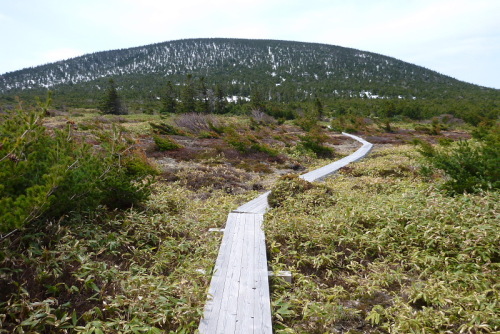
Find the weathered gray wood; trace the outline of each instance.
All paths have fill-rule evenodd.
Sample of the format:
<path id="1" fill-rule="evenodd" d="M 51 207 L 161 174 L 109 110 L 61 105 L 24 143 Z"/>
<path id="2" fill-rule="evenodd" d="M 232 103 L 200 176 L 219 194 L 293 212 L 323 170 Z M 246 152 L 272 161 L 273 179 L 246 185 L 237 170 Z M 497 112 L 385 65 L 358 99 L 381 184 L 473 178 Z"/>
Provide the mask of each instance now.
<path id="1" fill-rule="evenodd" d="M 200 324 L 200 333 L 215 333 L 219 319 L 219 318 L 212 315 L 221 314 L 222 302 L 222 297 L 224 293 L 226 281 L 228 281 L 228 267 L 226 264 L 230 257 L 233 245 L 235 230 L 238 226 L 236 223 L 237 215 L 229 214 L 226 224 L 225 231 L 221 244 L 219 254 L 214 269 L 209 292 L 209 298 L 205 306 L 205 315 Z M 218 298 L 213 298 L 214 296 Z"/>
<path id="2" fill-rule="evenodd" d="M 241 206 L 229 214 L 209 290 L 209 295 L 199 327 L 199 332 L 203 334 L 234 333 L 242 334 L 253 333 L 271 334 L 272 330 L 267 260 L 265 238 L 262 227 L 263 217 L 268 207 L 267 199 L 270 191 Z M 372 145 L 360 138 L 349 134 L 343 134 L 361 142 L 363 146 L 354 153 L 345 158 L 301 176 L 304 180 L 311 181 L 319 180 L 333 173 L 342 167 L 361 158 L 371 150 Z"/>
<path id="3" fill-rule="evenodd" d="M 255 214 L 245 215 L 246 220 L 245 225 L 245 232 L 243 245 L 243 249 L 247 251 L 245 258 L 244 266 L 242 266 L 240 274 L 240 282 L 236 307 L 239 313 L 236 317 L 235 328 L 235 333 L 245 332 L 251 330 L 252 332 L 255 326 L 254 322 L 253 305 L 257 302 L 255 299 L 256 283 L 258 280 L 257 273 L 253 270 L 248 271 L 248 268 L 255 268 L 256 253 L 258 253 L 255 230 L 260 229 L 260 225 L 255 227 Z"/>
<path id="4" fill-rule="evenodd" d="M 372 149 L 373 145 L 359 137 L 349 134 L 343 132 L 343 135 L 350 137 L 362 143 L 362 147 L 355 152 L 348 156 L 344 158 L 327 165 L 320 168 L 299 176 L 303 179 L 311 182 L 320 180 L 334 173 L 343 167 L 350 163 L 360 159 L 366 155 Z"/>
<path id="5" fill-rule="evenodd" d="M 268 208 L 268 204 L 267 199 L 270 193 L 270 191 L 268 191 L 251 201 L 239 207 L 235 210 L 232 212 L 241 213 L 249 213 L 264 214 L 267 208 Z"/>
<path id="6" fill-rule="evenodd" d="M 209 291 L 209 297 L 205 309 L 204 317 L 200 323 L 199 329 L 200 333 L 272 333 L 267 263 L 264 233 L 262 229 L 263 215 L 251 213 L 230 213 L 226 225 L 225 231 L 216 263 Z"/>
<path id="7" fill-rule="evenodd" d="M 258 240 L 263 240 L 264 244 L 264 247 L 258 247 L 257 258 L 255 270 L 259 278 L 259 279 L 256 283 L 256 301 L 259 301 L 253 305 L 253 311 L 255 315 L 255 319 L 254 321 L 256 325 L 255 329 L 252 333 L 272 333 L 272 324 L 270 303 L 269 286 L 268 272 L 267 257 L 265 245 L 265 237 L 262 226 L 264 220 L 263 215 L 255 216 L 258 221 L 259 229 L 255 231 L 258 233 Z M 261 325 L 260 329 L 257 325 Z"/>

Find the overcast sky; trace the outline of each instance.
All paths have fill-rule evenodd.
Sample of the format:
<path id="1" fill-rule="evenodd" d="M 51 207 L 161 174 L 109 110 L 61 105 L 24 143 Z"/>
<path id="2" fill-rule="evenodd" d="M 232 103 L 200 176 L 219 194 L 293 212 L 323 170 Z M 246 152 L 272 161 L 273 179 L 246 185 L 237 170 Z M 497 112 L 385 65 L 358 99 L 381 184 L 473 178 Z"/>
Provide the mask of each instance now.
<path id="1" fill-rule="evenodd" d="M 138 46 L 179 39 L 214 37 L 287 40 L 330 44 L 373 52 L 393 57 L 437 71 L 460 80 L 488 87 L 500 88 L 500 0 L 245 0 L 4 0 L 0 0 L 0 74 L 93 52 Z"/>

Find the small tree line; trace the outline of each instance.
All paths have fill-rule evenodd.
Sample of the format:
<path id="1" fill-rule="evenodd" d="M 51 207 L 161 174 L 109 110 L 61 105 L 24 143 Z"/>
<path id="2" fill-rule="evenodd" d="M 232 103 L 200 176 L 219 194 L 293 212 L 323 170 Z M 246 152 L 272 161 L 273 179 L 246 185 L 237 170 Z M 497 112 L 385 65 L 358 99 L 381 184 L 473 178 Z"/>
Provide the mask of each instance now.
<path id="1" fill-rule="evenodd" d="M 167 81 L 160 97 L 152 97 L 161 100 L 161 106 L 158 111 L 163 114 L 168 113 L 188 113 L 192 112 L 205 113 L 215 113 L 220 114 L 228 112 L 228 102 L 225 94 L 220 86 L 216 84 L 212 87 L 208 87 L 203 76 L 196 79 L 189 73 L 182 85 L 174 85 L 171 81 Z M 99 109 L 105 114 L 123 115 L 128 113 L 126 108 L 119 94 L 114 80 L 110 79 Z"/>

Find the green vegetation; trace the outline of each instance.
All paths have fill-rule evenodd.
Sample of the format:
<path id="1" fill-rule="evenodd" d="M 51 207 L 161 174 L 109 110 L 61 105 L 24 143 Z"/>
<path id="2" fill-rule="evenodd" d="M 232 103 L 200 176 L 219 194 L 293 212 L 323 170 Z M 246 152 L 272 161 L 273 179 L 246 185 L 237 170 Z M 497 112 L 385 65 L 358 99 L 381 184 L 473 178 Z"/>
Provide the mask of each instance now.
<path id="1" fill-rule="evenodd" d="M 14 106 L 16 95 L 27 101 L 34 101 L 35 96 L 44 96 L 48 87 L 54 91 L 54 105 L 59 111 L 74 107 L 83 108 L 99 108 L 109 85 L 109 77 L 113 79 L 123 105 L 132 111 L 163 114 L 187 112 L 212 113 L 246 113 L 253 108 L 262 111 L 278 119 L 290 119 L 306 109 L 313 110 L 320 117 L 339 117 L 343 115 L 374 116 L 383 119 L 405 117 L 416 120 L 428 119 L 444 114 L 449 114 L 476 125 L 484 119 L 498 119 L 500 95 L 499 90 L 480 87 L 462 82 L 421 67 L 378 54 L 328 45 L 280 41 L 224 39 L 194 39 L 161 43 L 142 47 L 91 54 L 61 62 L 5 74 L 0 77 L 0 107 Z"/>
<path id="2" fill-rule="evenodd" d="M 110 78 L 109 82 L 109 86 L 101 104 L 100 108 L 103 113 L 106 114 L 118 115 L 127 114 L 126 110 L 122 103 L 121 99 L 118 93 L 114 80 Z"/>
<path id="3" fill-rule="evenodd" d="M 43 226 L 31 226 L 9 239 L 8 245 L 4 239 L 1 243 L 2 251 L 0 274 L 2 278 L 0 297 L 0 333 L 177 333 L 181 332 L 192 333 L 197 328 L 206 296 L 206 290 L 220 241 L 220 235 L 206 232 L 211 227 L 223 226 L 227 214 L 241 198 L 232 197 L 223 191 L 215 191 L 208 199 L 198 199 L 196 193 L 175 184 L 159 184 L 154 185 L 154 192 L 150 200 L 144 204 L 144 210 L 129 210 L 116 215 L 100 210 L 95 211 L 88 217 L 62 222 L 56 221 Z"/>
<path id="4" fill-rule="evenodd" d="M 252 110 L 248 116 L 218 115 L 204 113 L 103 115 L 93 109 L 54 113 L 46 107 L 18 109 L 1 114 L 2 224 L 0 243 L 0 332 L 11 333 L 114 333 L 196 332 L 221 237 L 207 232 L 209 227 L 222 227 L 229 212 L 275 184 L 269 200 L 272 207 L 265 221 L 272 269 L 293 271 L 293 282 L 290 286 L 275 278 L 271 283 L 274 323 L 276 333 L 373 332 L 485 332 L 499 330 L 495 316 L 498 312 L 498 236 L 495 218 L 498 207 L 498 191 L 493 174 L 498 144 L 494 121 L 473 131 L 475 139 L 461 143 L 456 140 L 469 138 L 462 125 L 447 117 L 411 123 L 393 118 L 389 133 L 373 119 L 345 114 L 344 121 L 379 147 L 367 158 L 343 169 L 340 175 L 318 184 L 301 180 L 296 175 L 331 162 L 330 153 L 342 156 L 356 149 L 352 141 L 328 129 L 327 124 L 335 124 L 325 117 L 282 122 L 259 110 Z M 446 153 L 457 164 L 469 157 L 459 149 L 466 144 L 478 158 L 483 188 L 478 193 L 449 196 L 440 188 L 452 178 L 430 168 L 414 146 L 393 146 L 411 142 L 416 137 L 432 143 L 430 162 Z M 304 104 L 305 114 L 317 114 L 317 106 Z M 172 149 L 172 140 L 183 145 L 182 149 Z M 423 128 L 440 128 L 435 135 Z M 329 150 L 326 156 L 314 144 Z"/>
<path id="5" fill-rule="evenodd" d="M 168 137 L 162 137 L 154 134 L 153 138 L 156 145 L 160 151 L 167 151 L 182 148 L 182 145 L 179 144 L 172 139 Z"/>
<path id="6" fill-rule="evenodd" d="M 268 197 L 269 206 L 272 208 L 284 206 L 289 200 L 298 198 L 299 197 L 304 201 L 303 203 L 304 207 L 308 207 L 310 204 L 314 205 L 322 202 L 324 205 L 333 204 L 334 199 L 332 190 L 322 184 L 314 184 L 300 178 L 295 174 L 289 174 L 281 177 L 274 186 L 271 193 Z M 307 198 L 302 196 L 307 193 Z"/>
<path id="7" fill-rule="evenodd" d="M 301 140 L 300 144 L 304 150 L 309 151 L 316 155 L 319 158 L 333 158 L 334 154 L 334 150 L 330 147 L 323 145 L 328 141 L 328 136 L 323 133 L 318 128 L 314 128 L 305 135 L 300 138 Z"/>
<path id="8" fill-rule="evenodd" d="M 207 231 L 211 227 L 223 227 L 228 212 L 257 195 L 252 189 L 260 189 L 271 168 L 285 168 L 284 161 L 261 151 L 241 153 L 218 136 L 226 136 L 224 122 L 254 138 L 252 144 L 272 148 L 261 139 L 270 136 L 266 127 L 253 131 L 248 127 L 249 119 L 195 114 L 180 115 L 160 120 L 155 115 L 133 114 L 124 116 L 102 115 L 97 111 L 83 110 L 49 116 L 47 105 L 34 109 L 18 109 L 1 115 L 1 172 L 0 299 L 0 333 L 155 333 L 194 332 L 198 325 L 221 236 Z M 174 135 L 187 144 L 182 150 L 158 151 L 154 138 L 167 138 Z M 260 154 L 261 164 L 252 163 L 253 154 Z M 208 130 L 218 135 L 206 139 L 203 132 Z"/>
<path id="9" fill-rule="evenodd" d="M 426 142 L 420 142 L 420 151 L 434 167 L 444 171 L 450 179 L 445 183 L 445 187 L 452 193 L 459 194 L 466 192 L 478 192 L 482 190 L 496 190 L 500 188 L 500 127 L 497 125 L 487 130 L 486 133 L 477 134 L 478 140 L 459 141 L 455 146 L 445 142 L 445 148 L 438 149 Z"/>
<path id="10" fill-rule="evenodd" d="M 499 182 L 499 91 L 466 84 L 413 65 L 371 53 L 325 45 L 288 42 L 213 39 L 177 41 L 124 50 L 104 52 L 3 75 L 0 82 L 0 333 L 195 333 L 200 318 L 221 236 L 207 231 L 211 227 L 222 227 L 229 212 L 266 189 L 272 189 L 265 226 L 272 270 L 292 270 L 292 285 L 273 277 L 271 286 L 274 329 L 276 333 L 489 333 L 500 332 L 498 194 Z M 368 158 L 344 168 L 339 174 L 319 184 L 304 181 L 296 175 L 324 165 L 355 150 L 358 144 L 338 134 L 342 131 L 356 133 L 377 146 Z M 47 86 L 54 88 L 54 109 L 47 104 L 30 107 L 17 106 L 16 94 L 34 106 L 37 95 L 45 95 Z"/>
<path id="11" fill-rule="evenodd" d="M 262 143 L 254 136 L 250 134 L 243 135 L 239 134 L 236 130 L 230 128 L 226 130 L 225 140 L 230 146 L 234 148 L 238 151 L 242 153 L 262 152 L 270 156 L 277 156 L 278 152 L 270 147 L 264 143 Z"/>
<path id="12" fill-rule="evenodd" d="M 141 156 L 130 150 L 131 144 L 130 139 L 125 136 L 115 127 L 112 131 L 99 133 L 98 142 L 101 150 L 93 152 L 92 148 L 75 135 L 71 122 L 66 124 L 62 128 L 50 131 L 43 126 L 46 110 L 46 106 L 33 110 L 18 109 L 3 115 L 0 121 L 0 132 L 2 136 L 0 146 L 2 154 L 0 160 L 0 231 L 7 232 L 39 219 L 50 220 L 68 215 L 73 216 L 93 211 L 100 205 L 106 205 L 109 209 L 131 207 L 147 199 L 149 193 L 150 175 L 155 171 Z"/>
<path id="13" fill-rule="evenodd" d="M 282 186 L 293 182 L 288 179 L 276 186 L 281 202 L 266 215 L 265 228 L 273 270 L 292 270 L 294 282 L 290 285 L 275 279 L 272 288 L 275 333 L 446 333 L 488 333 L 500 330 L 498 297 L 499 291 L 498 281 L 499 267 L 498 192 L 488 192 L 475 195 L 469 194 L 451 197 L 441 192 L 418 174 L 419 159 L 413 147 L 402 146 L 395 148 L 377 148 L 368 158 L 345 168 L 340 175 L 325 182 L 328 192 L 322 191 L 321 200 L 313 200 L 319 196 L 313 186 L 295 187 Z"/>

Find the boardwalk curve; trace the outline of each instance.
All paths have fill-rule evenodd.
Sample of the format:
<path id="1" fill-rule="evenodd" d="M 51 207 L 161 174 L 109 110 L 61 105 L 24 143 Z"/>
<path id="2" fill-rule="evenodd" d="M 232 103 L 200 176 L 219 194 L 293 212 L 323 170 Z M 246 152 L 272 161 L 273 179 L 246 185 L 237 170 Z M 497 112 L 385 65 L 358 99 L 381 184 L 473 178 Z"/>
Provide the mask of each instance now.
<path id="1" fill-rule="evenodd" d="M 209 297 L 205 306 L 204 315 L 200 322 L 199 329 L 200 334 L 225 334 L 230 333 L 245 334 L 249 333 L 262 334 L 272 334 L 272 328 L 268 274 L 265 238 L 262 226 L 265 212 L 268 207 L 267 200 L 270 190 L 251 201 L 239 207 L 228 215 L 224 233 L 209 290 Z M 336 171 L 342 167 L 363 157 L 372 149 L 372 144 L 354 135 L 342 134 L 362 143 L 362 147 L 352 154 L 340 160 L 300 176 L 303 180 L 312 181 L 320 180 Z"/>

